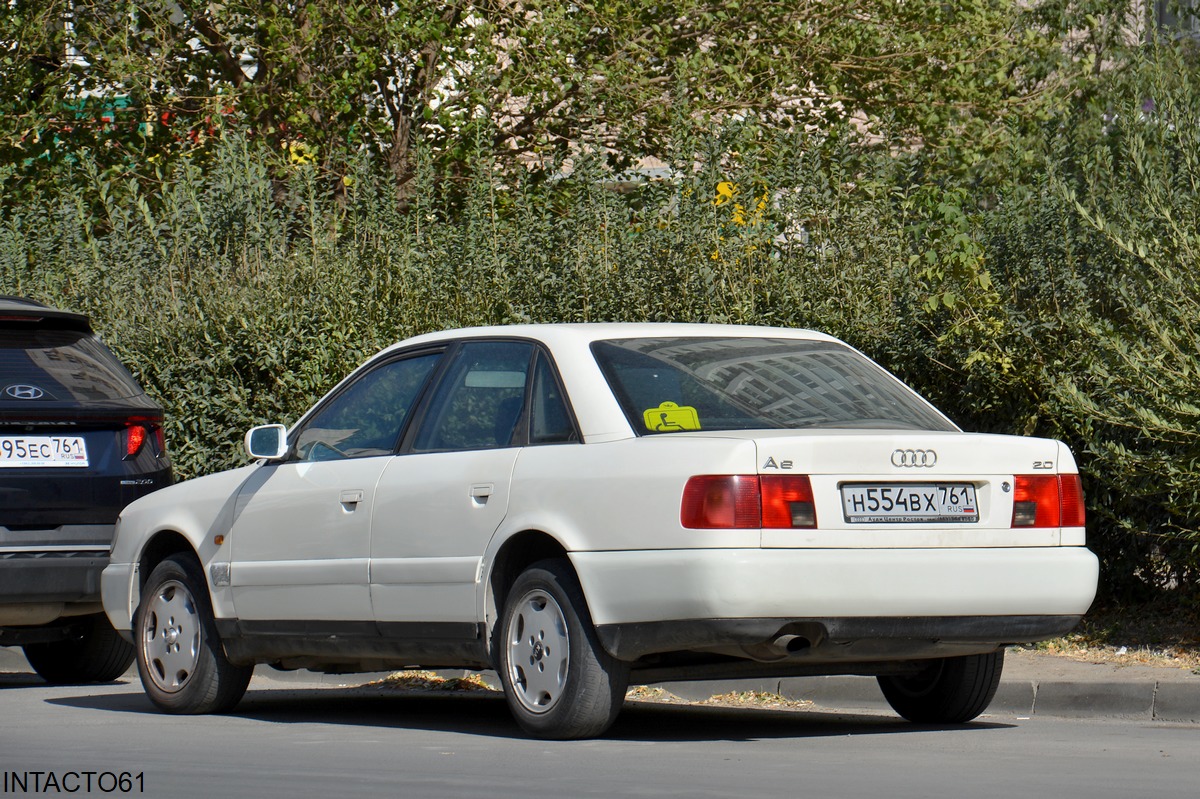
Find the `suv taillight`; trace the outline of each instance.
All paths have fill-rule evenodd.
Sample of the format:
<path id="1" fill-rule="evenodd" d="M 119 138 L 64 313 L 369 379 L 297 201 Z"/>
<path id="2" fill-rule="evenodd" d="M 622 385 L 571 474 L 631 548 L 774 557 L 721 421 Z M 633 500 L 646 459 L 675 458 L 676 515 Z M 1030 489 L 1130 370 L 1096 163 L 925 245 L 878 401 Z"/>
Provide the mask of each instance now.
<path id="1" fill-rule="evenodd" d="M 136 456 L 141 450 L 148 438 L 153 437 L 157 443 L 159 454 L 165 451 L 162 429 L 160 425 L 151 420 L 133 419 L 127 421 L 124 435 L 125 443 L 125 452 L 124 459 L 130 459 Z"/>
<path id="2" fill-rule="evenodd" d="M 1085 525 L 1085 512 L 1081 481 L 1078 474 L 1057 475 L 1014 475 L 1014 497 L 1012 527 L 1081 527 Z"/>
<path id="3" fill-rule="evenodd" d="M 805 475 L 703 475 L 690 478 L 684 489 L 681 507 L 681 524 L 688 529 L 753 529 L 758 528 L 781 529 L 815 528 L 817 523 L 810 479 Z"/>

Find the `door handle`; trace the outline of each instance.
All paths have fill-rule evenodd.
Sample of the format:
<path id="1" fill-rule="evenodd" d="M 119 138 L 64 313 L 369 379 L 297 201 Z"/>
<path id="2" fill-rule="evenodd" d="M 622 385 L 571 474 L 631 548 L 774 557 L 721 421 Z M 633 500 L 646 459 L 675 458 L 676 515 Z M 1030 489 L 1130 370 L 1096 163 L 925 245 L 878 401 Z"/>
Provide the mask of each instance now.
<path id="1" fill-rule="evenodd" d="M 476 505 L 483 505 L 487 503 L 488 499 L 494 491 L 494 484 L 475 484 L 470 487 L 469 493 L 473 501 Z"/>
<path id="2" fill-rule="evenodd" d="M 344 510 L 351 513 L 363 499 L 364 495 L 363 490 L 345 490 L 340 493 L 340 502 Z"/>

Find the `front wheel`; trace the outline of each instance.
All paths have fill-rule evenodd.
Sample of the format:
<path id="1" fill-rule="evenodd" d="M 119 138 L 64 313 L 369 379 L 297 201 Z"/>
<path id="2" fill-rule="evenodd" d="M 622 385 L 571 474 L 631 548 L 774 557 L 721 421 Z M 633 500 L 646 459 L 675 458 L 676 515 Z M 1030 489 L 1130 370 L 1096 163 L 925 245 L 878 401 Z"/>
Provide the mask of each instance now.
<path id="1" fill-rule="evenodd" d="M 218 713 L 231 710 L 244 695 L 254 668 L 233 665 L 227 659 L 217 636 L 206 583 L 200 565 L 190 556 L 179 554 L 165 559 L 152 572 L 147 582 L 135 617 L 136 651 L 139 673 L 146 693 L 153 703 L 163 711 L 176 714 Z"/>
<path id="2" fill-rule="evenodd" d="M 938 724 L 959 724 L 972 720 L 985 711 L 993 699 L 999 684 L 1003 667 L 1004 649 L 990 653 L 934 660 L 916 675 L 902 677 L 882 676 L 877 678 L 886 699 L 898 714 L 912 722 Z"/>
<path id="3" fill-rule="evenodd" d="M 599 643 L 583 595 L 570 566 L 563 560 L 545 560 L 534 564 L 519 576 L 509 592 L 498 627 L 499 672 L 509 707 L 519 725 L 532 736 L 551 739 L 576 739 L 599 735 L 610 727 L 621 707 L 629 676 L 629 665 L 610 656 Z"/>

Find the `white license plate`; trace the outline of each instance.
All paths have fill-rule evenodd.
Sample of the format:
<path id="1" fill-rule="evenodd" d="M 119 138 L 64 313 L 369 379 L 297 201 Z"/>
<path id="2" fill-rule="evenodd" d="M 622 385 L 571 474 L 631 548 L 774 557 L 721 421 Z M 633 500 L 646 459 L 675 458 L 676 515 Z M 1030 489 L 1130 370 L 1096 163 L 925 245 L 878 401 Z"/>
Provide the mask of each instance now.
<path id="1" fill-rule="evenodd" d="M 846 484 L 841 487 L 842 501 L 845 520 L 849 523 L 978 523 L 979 515 L 974 485 L 967 483 L 899 483 L 895 484 Z"/>
<path id="2" fill-rule="evenodd" d="M 89 465 L 85 439 L 81 436 L 0 436 L 0 467 L 85 467 Z"/>

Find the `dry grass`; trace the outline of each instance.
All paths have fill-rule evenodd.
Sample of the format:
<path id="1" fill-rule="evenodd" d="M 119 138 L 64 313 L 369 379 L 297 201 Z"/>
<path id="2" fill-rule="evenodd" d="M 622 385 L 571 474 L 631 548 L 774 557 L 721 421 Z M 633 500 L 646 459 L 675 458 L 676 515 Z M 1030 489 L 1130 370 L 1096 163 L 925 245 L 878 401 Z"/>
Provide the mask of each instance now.
<path id="1" fill-rule="evenodd" d="M 759 691 L 734 692 L 711 696 L 707 699 L 699 701 L 690 701 L 679 697 L 655 686 L 636 686 L 629 689 L 626 695 L 626 700 L 672 704 L 680 704 L 727 707 L 751 707 L 761 709 L 800 710 L 809 709 L 814 705 L 811 701 L 790 699 L 777 694 Z"/>
<path id="2" fill-rule="evenodd" d="M 750 707 L 762 709 L 800 710 L 812 707 L 812 702 L 805 700 L 794 700 L 772 693 L 756 691 L 736 692 L 713 696 L 703 701 L 694 702 L 683 699 L 655 686 L 636 686 L 629 689 L 626 695 L 628 700 L 669 704 L 683 704 L 728 707 Z M 431 670 L 406 670 L 393 673 L 382 680 L 372 682 L 367 685 L 378 689 L 414 692 L 497 692 L 495 688 L 487 684 L 480 675 L 472 673 L 462 677 L 444 677 Z"/>
<path id="3" fill-rule="evenodd" d="M 749 691 L 745 692 L 734 692 L 713 696 L 697 704 L 731 707 L 752 707 L 766 709 L 797 710 L 807 709 L 813 707 L 813 702 L 806 700 L 796 700 L 787 698 L 777 694 L 759 691 Z"/>
<path id="4" fill-rule="evenodd" d="M 1184 610 L 1161 611 L 1151 607 L 1102 609 L 1089 614 L 1077 630 L 1063 637 L 1032 646 L 1037 651 L 1090 662 L 1101 662 L 1119 665 L 1140 665 L 1191 669 L 1200 673 L 1200 612 Z"/>
<path id="5" fill-rule="evenodd" d="M 406 670 L 392 673 L 382 680 L 369 683 L 372 687 L 400 690 L 431 692 L 471 692 L 496 690 L 486 683 L 478 673 L 470 673 L 463 677 L 442 677 L 433 671 L 423 670 Z"/>

